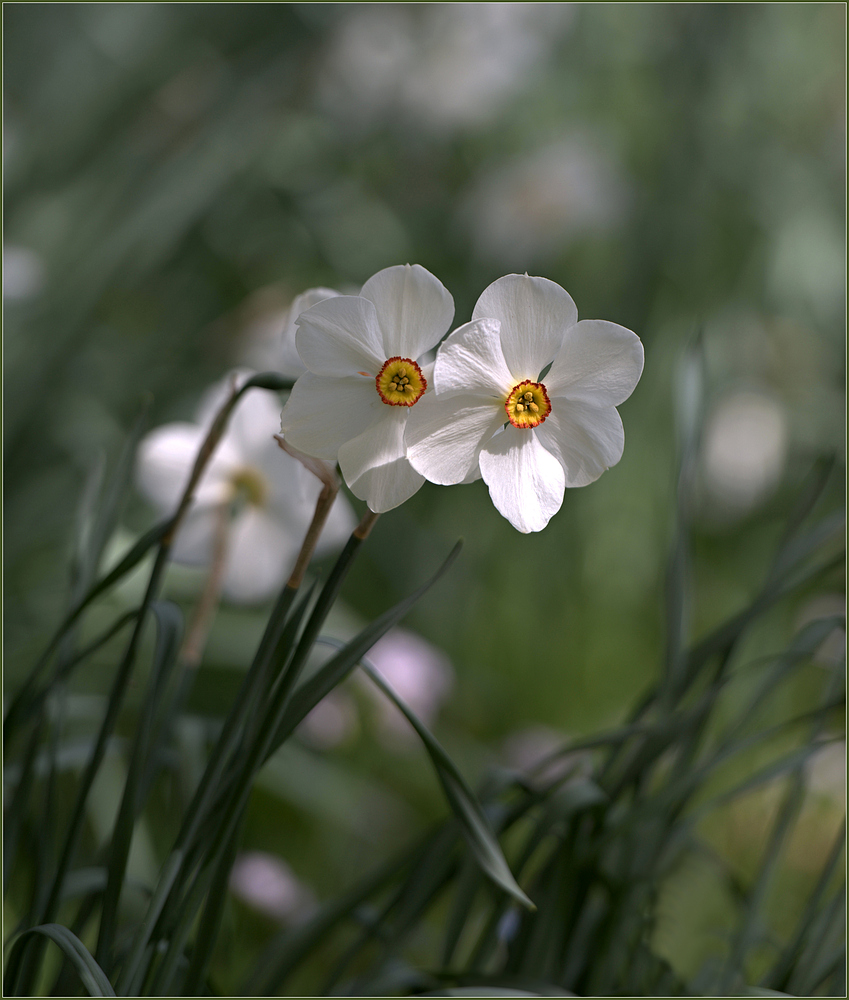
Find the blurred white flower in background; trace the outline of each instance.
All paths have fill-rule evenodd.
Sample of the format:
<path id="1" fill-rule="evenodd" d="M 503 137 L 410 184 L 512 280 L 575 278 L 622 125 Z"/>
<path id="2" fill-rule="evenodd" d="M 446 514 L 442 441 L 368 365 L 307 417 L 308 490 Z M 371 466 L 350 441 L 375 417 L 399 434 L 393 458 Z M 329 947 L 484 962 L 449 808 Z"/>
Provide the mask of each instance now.
<path id="1" fill-rule="evenodd" d="M 580 236 L 609 231 L 624 220 L 629 207 L 630 191 L 620 166 L 594 141 L 583 135 L 575 135 L 535 150 L 483 174 L 461 209 L 461 219 L 470 231 L 475 254 L 480 258 L 523 270 L 529 264 L 561 250 Z"/>
<path id="2" fill-rule="evenodd" d="M 810 757 L 806 764 L 807 785 L 810 791 L 831 801 L 845 811 L 846 797 L 846 754 L 847 748 L 845 739 L 828 743 Z"/>
<path id="3" fill-rule="evenodd" d="M 355 4 L 347 8 L 331 44 L 319 90 L 325 106 L 348 124 L 364 124 L 389 116 L 437 131 L 447 131 L 487 121 L 539 69 L 571 25 L 575 5 L 563 3 L 443 3 L 431 5 Z"/>
<path id="4" fill-rule="evenodd" d="M 3 298 L 10 300 L 22 300 L 36 295 L 44 285 L 44 267 L 40 256 L 32 250 L 17 245 L 3 244 Z"/>
<path id="5" fill-rule="evenodd" d="M 433 724 L 441 706 L 453 687 L 455 673 L 447 656 L 418 635 L 400 628 L 394 628 L 373 646 L 368 657 L 390 686 L 428 728 Z M 379 713 L 381 729 L 394 743 L 399 740 L 414 742 L 418 738 L 405 717 L 367 678 L 362 678 L 366 689 L 374 699 Z"/>
<path id="6" fill-rule="evenodd" d="M 312 288 L 296 296 L 288 306 L 281 300 L 282 296 L 278 289 L 273 287 L 263 290 L 264 294 L 255 298 L 253 313 L 243 328 L 243 336 L 246 342 L 242 357 L 243 364 L 257 371 L 275 371 L 295 380 L 306 371 L 295 344 L 296 322 L 301 313 L 319 302 L 340 295 L 337 290 L 322 287 Z"/>
<path id="7" fill-rule="evenodd" d="M 276 920 L 286 923 L 298 923 L 310 916 L 317 906 L 313 892 L 296 877 L 286 862 L 272 854 L 259 851 L 248 851 L 240 854 L 236 859 L 231 872 L 229 883 L 232 894 L 252 908 Z"/>
<path id="8" fill-rule="evenodd" d="M 190 565 L 209 564 L 223 517 L 230 516 L 222 587 L 224 595 L 235 602 L 254 602 L 268 598 L 277 591 L 289 575 L 313 515 L 321 484 L 302 464 L 281 450 L 274 438 L 278 426 L 280 403 L 276 393 L 253 388 L 240 400 L 196 490 L 195 500 L 178 532 L 172 552 L 173 561 Z M 212 421 L 230 392 L 235 377 L 240 385 L 252 373 L 238 372 L 212 387 L 202 399 L 194 422 L 171 423 L 155 429 L 142 440 L 137 453 L 136 478 L 139 489 L 163 515 L 173 513 L 185 487 L 199 449 Z M 342 545 L 356 524 L 350 505 L 340 495 L 332 509 L 317 549 L 318 553 Z"/>
<path id="9" fill-rule="evenodd" d="M 713 514 L 731 519 L 743 516 L 765 499 L 777 485 L 783 472 L 787 450 L 787 434 L 786 419 L 781 404 L 764 394 L 741 390 L 727 396 L 718 403 L 706 424 L 702 452 L 702 473 L 707 496 L 714 506 Z"/>

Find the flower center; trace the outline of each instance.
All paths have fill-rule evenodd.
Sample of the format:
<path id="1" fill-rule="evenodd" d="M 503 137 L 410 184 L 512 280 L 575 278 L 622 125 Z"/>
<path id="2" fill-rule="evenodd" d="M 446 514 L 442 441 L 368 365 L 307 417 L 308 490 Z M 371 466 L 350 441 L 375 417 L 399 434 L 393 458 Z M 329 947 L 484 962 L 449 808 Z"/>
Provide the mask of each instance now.
<path id="1" fill-rule="evenodd" d="M 418 364 L 409 359 L 394 356 L 385 362 L 375 380 L 377 391 L 384 403 L 395 406 L 413 406 L 427 389 L 427 383 Z"/>
<path id="2" fill-rule="evenodd" d="M 512 425 L 520 429 L 526 429 L 535 427 L 542 423 L 551 411 L 551 404 L 544 384 L 527 380 L 515 385 L 505 400 L 505 409 L 509 420 Z"/>
<path id="3" fill-rule="evenodd" d="M 235 472 L 230 481 L 234 492 L 234 500 L 238 503 L 245 503 L 258 507 L 263 507 L 266 503 L 268 491 L 267 484 L 264 477 L 255 469 L 248 467 L 243 467 Z"/>

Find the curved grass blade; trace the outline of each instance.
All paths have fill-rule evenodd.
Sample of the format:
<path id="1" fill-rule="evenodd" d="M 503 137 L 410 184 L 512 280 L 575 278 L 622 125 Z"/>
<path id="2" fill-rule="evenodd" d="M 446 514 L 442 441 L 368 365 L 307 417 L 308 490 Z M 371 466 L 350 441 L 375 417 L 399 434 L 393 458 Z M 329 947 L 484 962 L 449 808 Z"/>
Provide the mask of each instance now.
<path id="1" fill-rule="evenodd" d="M 282 744 L 315 705 L 353 670 L 360 658 L 390 628 L 397 623 L 447 570 L 456 558 L 462 546 L 461 540 L 454 547 L 440 568 L 424 585 L 361 631 L 359 635 L 310 678 L 290 699 L 285 699 L 285 688 L 277 693 L 263 721 L 261 729 L 241 767 L 231 795 L 221 806 L 226 821 L 219 825 L 212 843 L 179 909 L 180 932 L 172 937 L 162 967 L 157 974 L 157 982 L 167 982 L 173 972 L 196 911 L 201 904 L 216 866 L 241 819 L 249 798 L 254 775 L 276 748 Z M 136 948 L 142 947 L 146 942 L 138 940 Z M 174 879 L 179 873 L 179 867 L 174 873 Z"/>
<path id="2" fill-rule="evenodd" d="M 252 972 L 243 984 L 241 996 L 279 995 L 285 980 L 310 951 L 326 939 L 328 932 L 340 922 L 349 916 L 370 897 L 382 889 L 407 866 L 415 864 L 427 845 L 427 841 L 388 863 L 339 898 L 323 905 L 320 911 L 303 924 L 282 931 L 273 937 L 257 961 Z"/>
<path id="3" fill-rule="evenodd" d="M 14 950 L 22 951 L 29 935 L 39 935 L 54 941 L 61 949 L 77 971 L 82 982 L 90 996 L 98 996 L 115 997 L 116 995 L 106 975 L 76 935 L 62 925 L 51 923 L 31 928 L 22 932 L 15 942 Z"/>
<path id="4" fill-rule="evenodd" d="M 293 694 L 270 728 L 266 749 L 262 757 L 263 762 L 282 744 L 312 709 L 353 670 L 366 652 L 394 625 L 398 623 L 450 567 L 458 556 L 463 544 L 461 539 L 454 547 L 442 565 L 430 579 L 410 595 L 365 628 L 300 687 Z"/>
<path id="5" fill-rule="evenodd" d="M 99 596 L 108 590 L 136 566 L 156 544 L 162 541 L 171 526 L 173 517 L 160 522 L 143 535 L 112 570 L 93 585 L 81 600 L 66 616 L 53 636 L 47 648 L 31 672 L 26 682 L 17 693 L 11 703 L 4 721 L 4 747 L 8 747 L 12 733 L 26 715 L 32 712 L 33 696 L 39 677 L 66 634 L 87 607 Z"/>
<path id="6" fill-rule="evenodd" d="M 174 603 L 156 601 L 151 604 L 150 609 L 155 618 L 157 630 L 151 676 L 139 719 L 136 733 L 129 756 L 129 766 L 123 794 L 110 844 L 107 867 L 108 877 L 103 899 L 98 941 L 95 954 L 98 960 L 107 966 L 117 923 L 118 904 L 124 880 L 136 818 L 140 804 L 138 800 L 141 780 L 151 748 L 155 716 L 176 661 L 183 629 L 183 614 Z"/>
<path id="7" fill-rule="evenodd" d="M 398 708 L 417 732 L 432 762 L 449 804 L 459 822 L 473 854 L 484 872 L 502 889 L 531 911 L 537 908 L 516 883 L 489 823 L 477 799 L 453 761 L 438 741 L 409 707 L 394 691 L 375 667 L 363 656 L 359 661 L 363 670 L 376 685 Z M 344 644 L 328 639 L 321 639 L 322 643 L 345 649 Z"/>

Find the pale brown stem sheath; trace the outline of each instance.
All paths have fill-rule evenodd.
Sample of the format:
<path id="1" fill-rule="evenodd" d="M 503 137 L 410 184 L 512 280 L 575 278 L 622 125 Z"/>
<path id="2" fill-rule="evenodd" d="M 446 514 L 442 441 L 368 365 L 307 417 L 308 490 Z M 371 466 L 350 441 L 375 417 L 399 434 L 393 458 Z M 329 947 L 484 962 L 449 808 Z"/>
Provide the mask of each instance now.
<path id="1" fill-rule="evenodd" d="M 218 605 L 221 592 L 227 556 L 230 515 L 229 502 L 217 507 L 211 564 L 203 591 L 195 607 L 180 653 L 180 659 L 186 668 L 193 669 L 199 665 L 203 654 L 215 611 Z"/>
<path id="2" fill-rule="evenodd" d="M 279 448 L 299 460 L 324 483 L 317 501 L 314 515 L 305 537 L 287 585 L 290 589 L 297 590 L 301 584 L 328 516 L 338 493 L 341 484 L 338 476 L 329 464 L 305 456 L 288 446 L 284 439 L 275 435 Z"/>

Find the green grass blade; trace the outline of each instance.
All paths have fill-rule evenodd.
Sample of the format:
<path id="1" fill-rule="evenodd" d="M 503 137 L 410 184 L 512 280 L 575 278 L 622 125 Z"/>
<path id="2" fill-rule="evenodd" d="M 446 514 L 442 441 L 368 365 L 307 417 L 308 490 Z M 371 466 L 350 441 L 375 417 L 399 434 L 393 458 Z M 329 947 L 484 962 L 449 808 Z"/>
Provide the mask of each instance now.
<path id="1" fill-rule="evenodd" d="M 407 851 L 380 868 L 337 899 L 325 903 L 317 913 L 303 924 L 280 932 L 271 939 L 243 984 L 241 991 L 242 996 L 278 995 L 289 975 L 315 947 L 325 940 L 335 926 L 348 917 L 370 897 L 383 889 L 421 853 L 420 846 L 411 851 Z"/>
<path id="2" fill-rule="evenodd" d="M 844 818 L 816 885 L 798 921 L 795 933 L 784 949 L 777 962 L 761 981 L 761 987 L 778 989 L 787 985 L 787 980 L 802 950 L 805 939 L 819 909 L 823 899 L 842 859 L 845 847 L 846 823 Z"/>
<path id="3" fill-rule="evenodd" d="M 421 740 L 433 764 L 449 804 L 459 822 L 471 850 L 482 869 L 492 881 L 529 910 L 534 910 L 535 906 L 516 882 L 481 806 L 457 767 L 442 746 L 400 697 L 395 693 L 376 668 L 365 659 L 361 659 L 362 668 L 370 678 L 404 715 L 413 727 Z"/>
<path id="4" fill-rule="evenodd" d="M 219 862 L 212 878 L 203 913 L 195 939 L 189 966 L 182 984 L 181 994 L 189 996 L 199 995 L 200 988 L 209 967 L 217 940 L 227 895 L 229 877 L 237 852 L 242 829 L 237 828 Z"/>
<path id="5" fill-rule="evenodd" d="M 169 677 L 176 661 L 183 630 L 183 616 L 180 608 L 169 602 L 152 602 L 151 610 L 156 622 L 157 632 L 150 680 L 139 718 L 136 733 L 129 755 L 129 766 L 123 794 L 109 848 L 107 885 L 103 898 L 101 918 L 96 954 L 98 961 L 108 967 L 117 924 L 118 906 L 139 805 L 139 786 L 151 747 L 151 739 L 155 716 Z"/>
<path id="6" fill-rule="evenodd" d="M 95 599 L 113 586 L 137 565 L 157 543 L 161 542 L 171 525 L 173 519 L 169 518 L 153 527 L 134 544 L 129 551 L 113 569 L 90 588 L 82 600 L 68 613 L 52 638 L 46 650 L 31 672 L 26 682 L 16 694 L 11 703 L 4 721 L 4 747 L 8 748 L 13 732 L 33 709 L 33 699 L 40 676 L 64 637 L 83 612 Z"/>
<path id="7" fill-rule="evenodd" d="M 379 617 L 365 628 L 325 665 L 295 691 L 288 703 L 269 728 L 267 744 L 262 760 L 267 759 L 290 735 L 311 710 L 338 684 L 352 671 L 365 653 L 393 626 L 399 622 L 451 566 L 462 548 L 461 540 L 454 547 L 442 565 L 432 577 L 412 594 Z"/>
<path id="8" fill-rule="evenodd" d="M 105 546 L 114 533 L 132 477 L 138 444 L 147 427 L 150 399 L 144 401 L 140 412 L 126 438 L 114 470 L 107 485 L 98 509 L 90 519 L 91 524 L 80 559 L 79 586 L 82 592 L 74 594 L 75 603 L 90 585 L 100 563 Z"/>
<path id="9" fill-rule="evenodd" d="M 98 996 L 115 997 L 116 995 L 107 977 L 83 944 L 71 931 L 60 925 L 52 923 L 31 928 L 21 933 L 15 943 L 14 950 L 22 949 L 30 935 L 39 935 L 49 939 L 56 943 L 73 965 L 90 996 Z"/>

